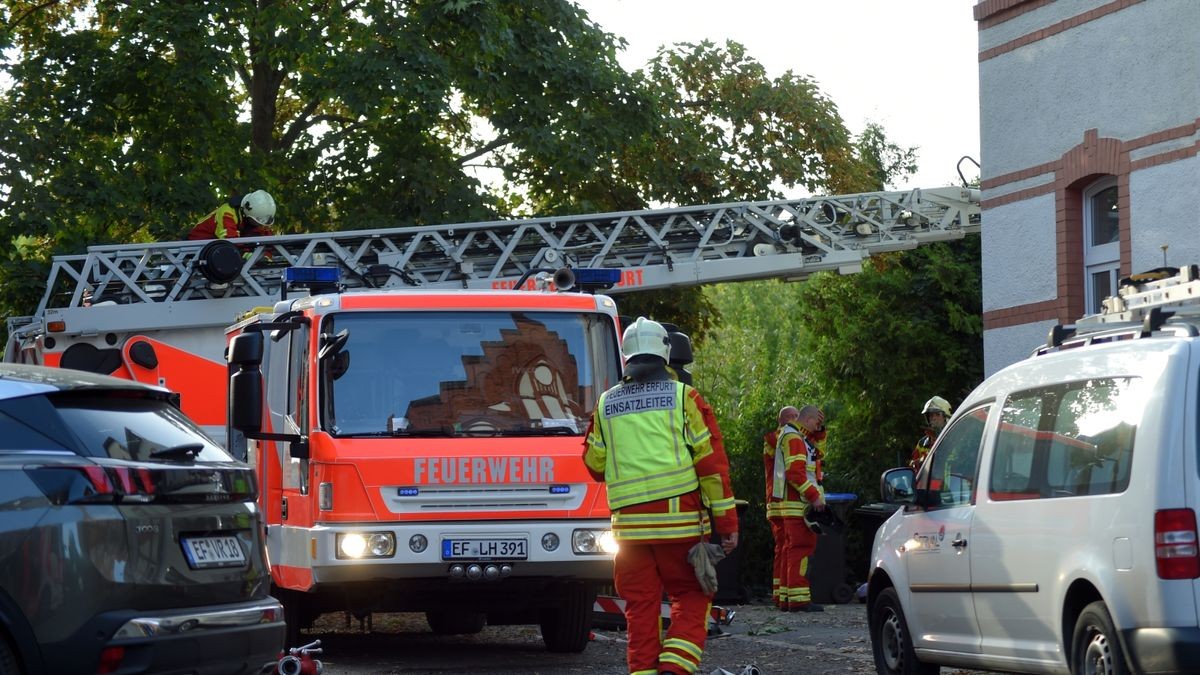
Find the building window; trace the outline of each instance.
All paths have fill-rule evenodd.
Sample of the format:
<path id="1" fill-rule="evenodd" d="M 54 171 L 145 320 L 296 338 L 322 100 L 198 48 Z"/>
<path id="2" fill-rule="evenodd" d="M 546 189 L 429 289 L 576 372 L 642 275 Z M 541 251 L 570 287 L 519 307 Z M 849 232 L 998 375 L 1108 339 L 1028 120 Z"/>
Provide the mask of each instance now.
<path id="1" fill-rule="evenodd" d="M 1087 314 L 1099 313 L 1102 300 L 1116 292 L 1117 278 L 1120 263 L 1119 252 L 1119 241 L 1120 237 L 1117 188 L 1115 178 L 1110 176 L 1095 182 L 1083 192 L 1083 202 L 1085 301 Z"/>

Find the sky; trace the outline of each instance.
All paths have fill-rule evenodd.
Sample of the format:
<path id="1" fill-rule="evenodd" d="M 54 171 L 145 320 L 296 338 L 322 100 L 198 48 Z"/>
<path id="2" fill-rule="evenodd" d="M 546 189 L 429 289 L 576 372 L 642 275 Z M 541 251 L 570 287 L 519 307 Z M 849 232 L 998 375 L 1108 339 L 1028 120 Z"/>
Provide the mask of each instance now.
<path id="1" fill-rule="evenodd" d="M 709 40 L 719 44 L 731 39 L 746 46 L 748 54 L 763 65 L 772 79 L 788 71 L 811 78 L 835 104 L 851 133 L 859 133 L 870 121 L 881 125 L 890 141 L 902 147 L 918 146 L 918 172 L 897 182 L 895 189 L 927 188 L 961 184 L 956 167 L 964 154 L 979 162 L 978 52 L 977 27 L 971 11 L 977 0 L 575 0 L 599 26 L 629 42 L 619 61 L 628 70 L 641 69 L 663 44 Z M 969 181 L 979 175 L 971 161 L 962 161 L 962 172 Z"/>

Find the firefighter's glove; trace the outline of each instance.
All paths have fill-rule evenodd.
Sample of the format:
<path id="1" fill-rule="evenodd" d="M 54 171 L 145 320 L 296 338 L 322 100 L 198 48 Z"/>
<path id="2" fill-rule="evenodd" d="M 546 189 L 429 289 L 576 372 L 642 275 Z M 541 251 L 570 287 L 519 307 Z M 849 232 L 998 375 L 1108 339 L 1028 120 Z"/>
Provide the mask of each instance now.
<path id="1" fill-rule="evenodd" d="M 691 548 L 688 554 L 688 562 L 692 565 L 699 583 L 704 592 L 711 596 L 717 592 L 718 586 L 716 564 L 726 556 L 720 545 L 707 542 L 699 542 Z"/>

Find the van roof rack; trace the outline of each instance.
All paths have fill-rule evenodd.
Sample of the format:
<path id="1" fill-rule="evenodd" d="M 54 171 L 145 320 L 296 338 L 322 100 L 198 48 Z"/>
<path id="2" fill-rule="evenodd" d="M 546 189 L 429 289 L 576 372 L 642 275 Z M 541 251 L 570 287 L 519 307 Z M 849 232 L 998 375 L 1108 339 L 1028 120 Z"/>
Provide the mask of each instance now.
<path id="1" fill-rule="evenodd" d="M 1103 300 L 1100 313 L 1082 317 L 1072 325 L 1056 325 L 1050 331 L 1046 344 L 1035 351 L 1037 355 L 1065 346 L 1076 346 L 1100 340 L 1146 337 L 1163 327 L 1167 320 L 1175 316 L 1200 318 L 1200 266 L 1189 265 L 1182 268 L 1166 267 L 1157 268 L 1121 279 L 1118 285 L 1118 293 Z M 1193 326 L 1183 334 L 1194 336 L 1199 332 Z"/>

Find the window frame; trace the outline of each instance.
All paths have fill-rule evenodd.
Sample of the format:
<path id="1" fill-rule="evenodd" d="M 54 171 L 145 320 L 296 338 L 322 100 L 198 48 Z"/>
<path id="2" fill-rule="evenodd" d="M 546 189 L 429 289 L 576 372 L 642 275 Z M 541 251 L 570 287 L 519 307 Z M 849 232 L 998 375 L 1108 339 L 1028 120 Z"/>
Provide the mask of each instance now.
<path id="1" fill-rule="evenodd" d="M 1110 189 L 1116 190 L 1118 209 L 1120 202 L 1120 195 L 1115 176 L 1109 175 L 1096 180 L 1082 191 L 1082 234 L 1085 313 L 1098 314 L 1103 297 L 1098 297 L 1094 282 L 1097 275 L 1106 274 L 1108 278 L 1109 294 L 1116 293 L 1120 264 L 1120 223 L 1118 219 L 1117 236 L 1115 241 L 1096 245 L 1093 240 L 1097 214 L 1094 202 L 1101 194 Z"/>

